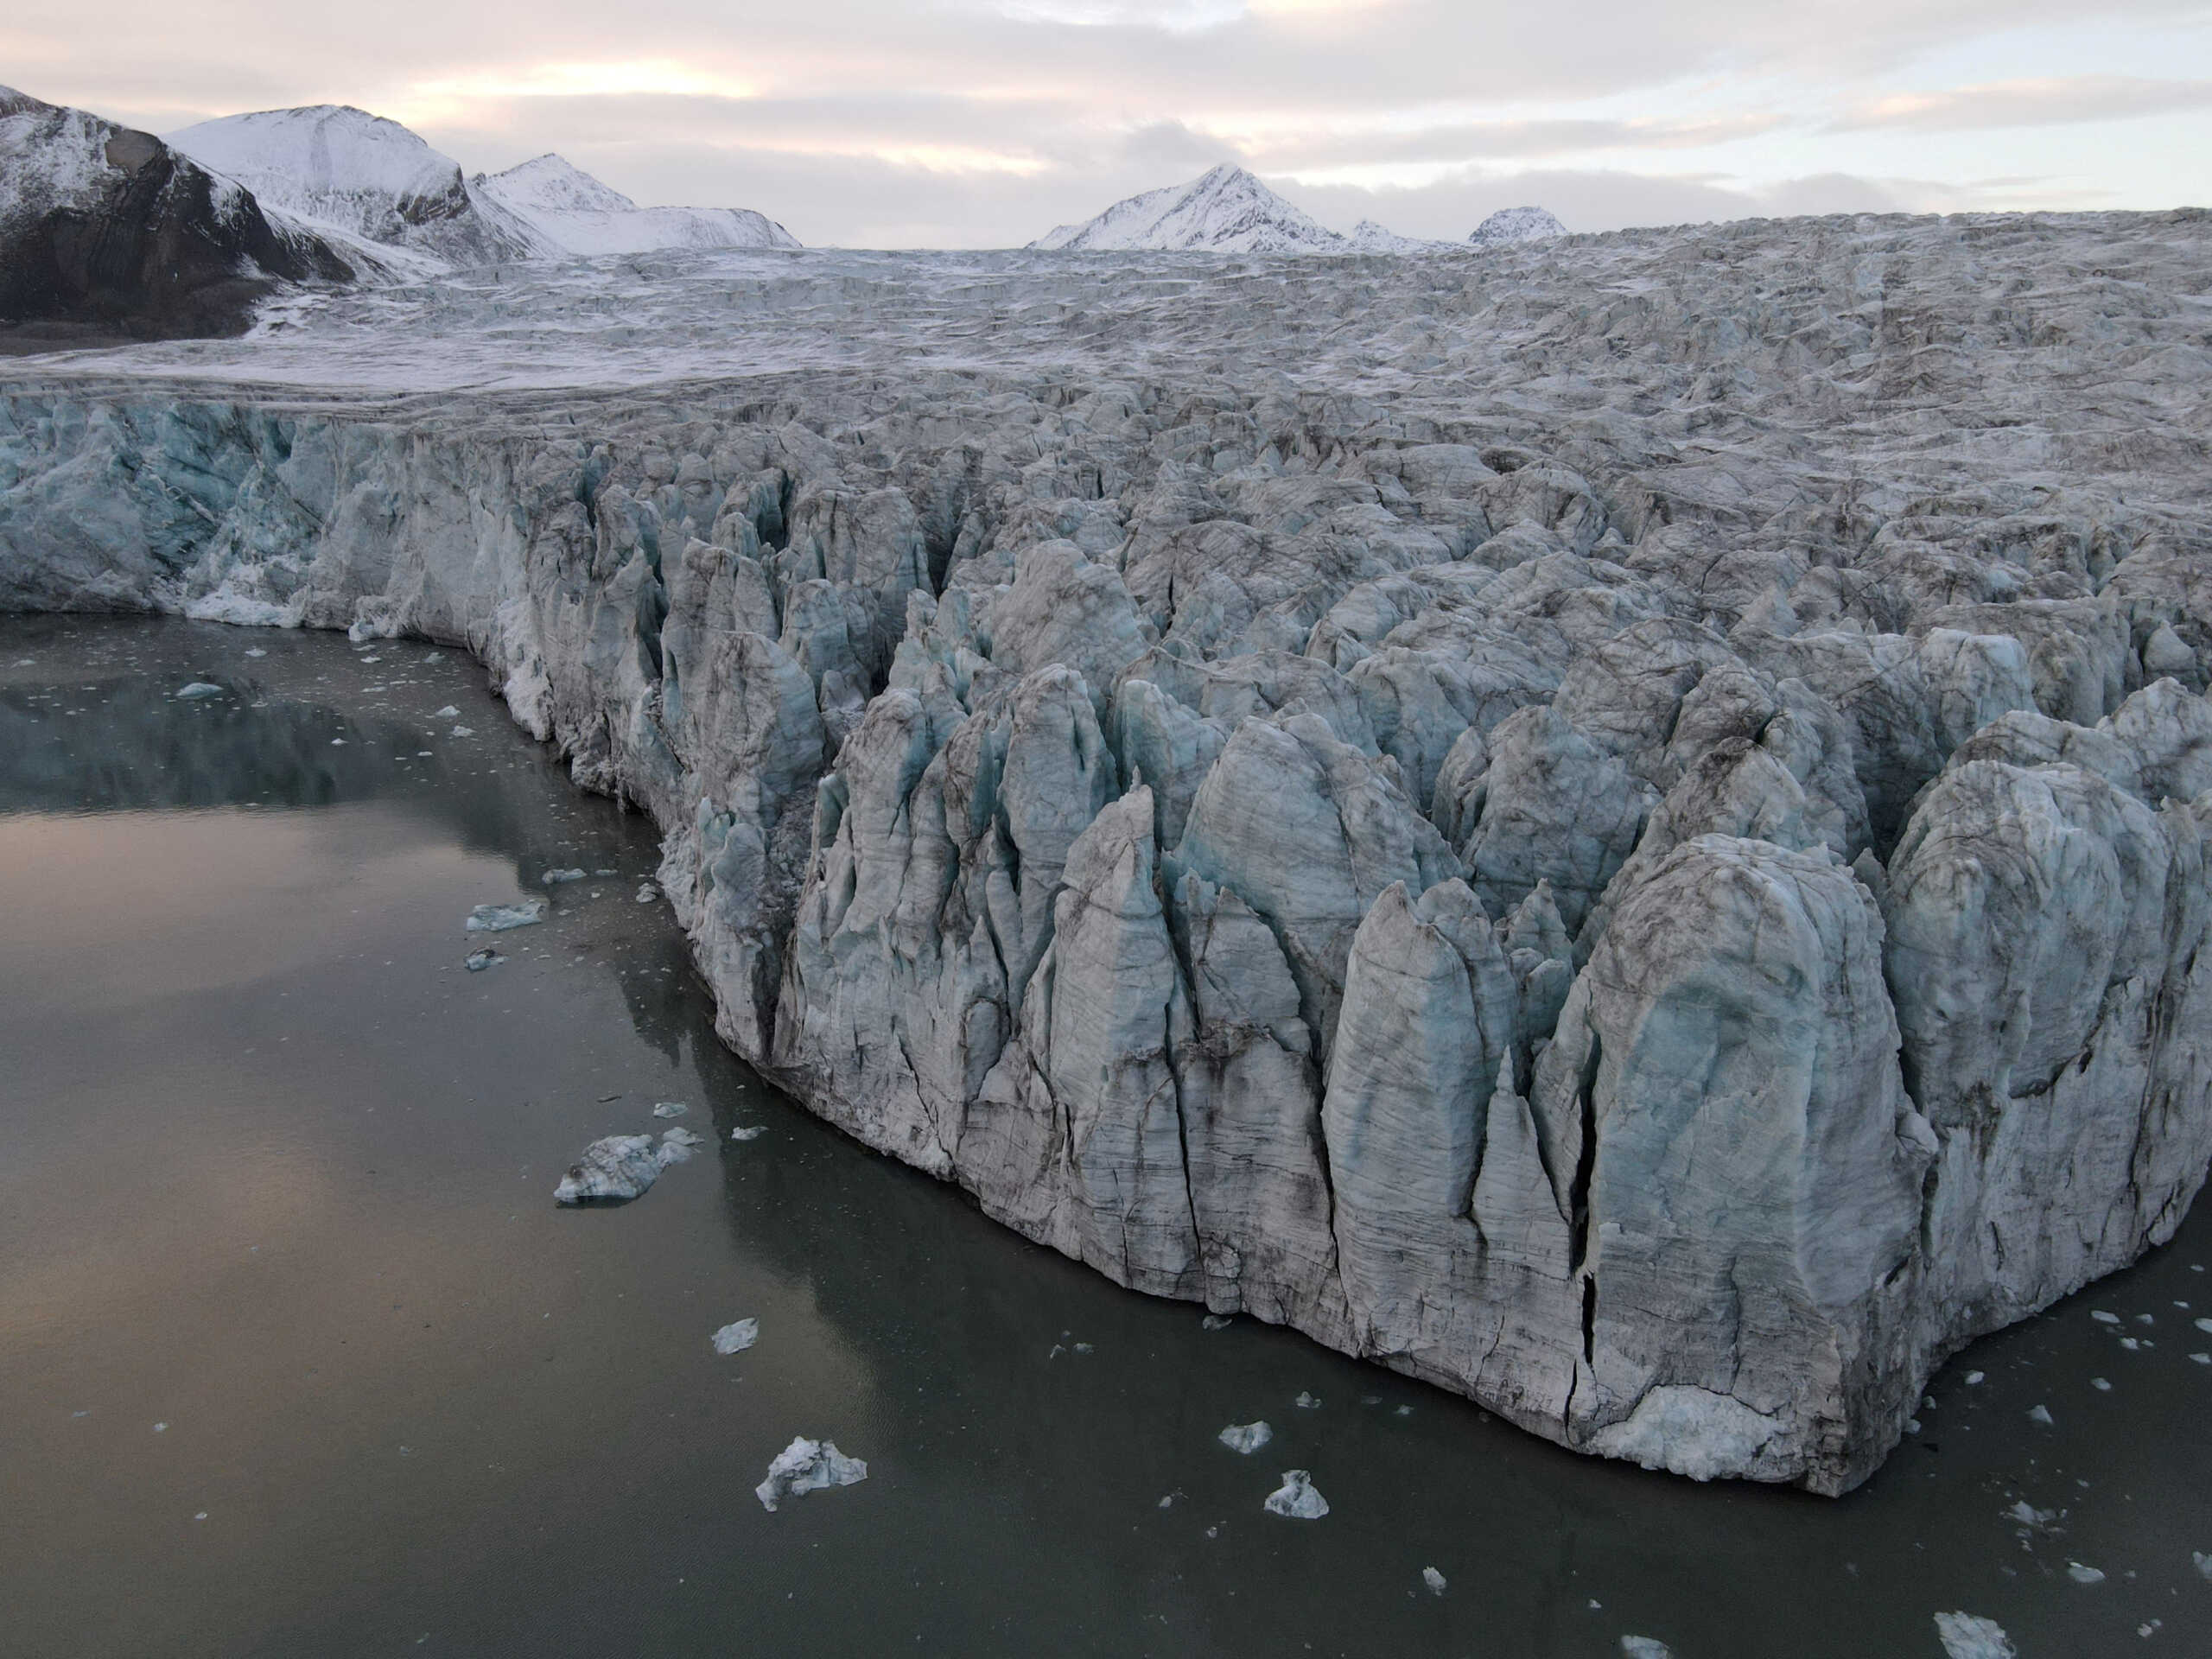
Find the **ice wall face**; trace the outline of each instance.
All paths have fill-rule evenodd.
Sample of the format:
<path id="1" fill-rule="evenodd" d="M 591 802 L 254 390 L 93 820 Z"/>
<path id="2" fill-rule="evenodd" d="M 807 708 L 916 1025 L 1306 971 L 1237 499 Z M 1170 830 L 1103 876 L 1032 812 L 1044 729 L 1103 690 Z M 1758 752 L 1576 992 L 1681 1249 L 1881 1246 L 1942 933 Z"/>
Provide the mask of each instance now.
<path id="1" fill-rule="evenodd" d="M 2211 537 L 2179 289 L 2202 266 L 2204 226 L 2188 218 L 1971 233 L 1923 224 L 1762 230 L 1726 270 L 1666 236 L 1614 246 L 1599 272 L 1470 260 L 1461 378 L 1422 397 L 1265 378 L 1120 377 L 1102 367 L 790 376 L 642 403 L 571 392 L 365 409 L 87 383 L 19 387 L 0 402 L 0 606 L 152 607 L 467 642 L 529 728 L 563 745 L 580 780 L 651 810 L 667 835 L 663 881 L 718 997 L 722 1035 L 833 1122 L 971 1192 L 988 1213 L 1133 1287 L 1255 1314 L 1462 1391 L 1563 1445 L 1679 1471 L 1848 1489 L 1881 1461 L 1944 1354 L 2126 1262 L 2178 1225 L 2211 1158 Z M 1363 271 L 1374 361 L 1394 365 L 1412 316 L 1439 330 L 1440 265 L 1419 261 L 1398 288 Z M 1190 320 L 1175 298 L 1117 351 L 1163 355 Z"/>

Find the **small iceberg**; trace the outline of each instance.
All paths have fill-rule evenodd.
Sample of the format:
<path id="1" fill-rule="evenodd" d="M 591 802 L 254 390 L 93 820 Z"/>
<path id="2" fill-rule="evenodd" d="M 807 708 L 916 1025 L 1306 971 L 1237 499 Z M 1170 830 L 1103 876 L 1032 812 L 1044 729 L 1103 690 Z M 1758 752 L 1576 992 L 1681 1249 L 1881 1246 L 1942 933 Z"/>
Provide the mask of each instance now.
<path id="1" fill-rule="evenodd" d="M 503 955 L 487 945 L 472 952 L 465 959 L 464 965 L 467 971 L 474 973 L 484 971 L 506 960 Z"/>
<path id="2" fill-rule="evenodd" d="M 1447 1580 L 1445 1575 L 1433 1566 L 1424 1567 L 1421 1576 L 1424 1583 L 1433 1594 L 1440 1596 L 1445 1593 L 1447 1586 Z"/>
<path id="3" fill-rule="evenodd" d="M 731 1130 L 730 1140 L 738 1142 L 747 1142 L 757 1139 L 766 1132 L 765 1126 L 736 1126 Z"/>
<path id="4" fill-rule="evenodd" d="M 662 1166 L 689 1161 L 695 1148 L 707 1144 L 704 1138 L 688 1129 L 679 1127 L 665 1131 L 656 1155 Z"/>
<path id="5" fill-rule="evenodd" d="M 766 1510 L 775 1511 L 781 1499 L 824 1489 L 855 1484 L 867 1478 L 868 1469 L 865 1460 L 843 1456 L 831 1441 L 817 1441 L 802 1436 L 795 1439 L 770 1465 L 766 1479 L 754 1489 Z"/>
<path id="6" fill-rule="evenodd" d="M 449 704 L 435 712 L 431 718 L 443 720 L 451 720 L 458 718 L 460 712 L 457 707 Z"/>
<path id="7" fill-rule="evenodd" d="M 652 1109 L 652 1114 L 656 1118 L 671 1119 L 686 1115 L 690 1108 L 683 1103 L 664 1101 L 656 1103 Z"/>
<path id="8" fill-rule="evenodd" d="M 1994 1620 L 1960 1611 L 1938 1612 L 1933 1616 L 1940 1641 L 1949 1659 L 2017 1659 L 2015 1648 L 2005 1632 Z"/>
<path id="9" fill-rule="evenodd" d="M 545 918 L 546 901 L 534 899 L 511 905 L 480 905 L 474 907 L 466 920 L 466 930 L 471 931 L 498 932 L 539 924 Z"/>
<path id="10" fill-rule="evenodd" d="M 1268 1444 L 1273 1439 L 1271 1426 L 1263 1420 L 1244 1425 L 1232 1425 L 1220 1431 L 1217 1438 L 1221 1444 L 1243 1455 L 1250 1455 Z"/>
<path id="11" fill-rule="evenodd" d="M 556 1201 L 563 1205 L 626 1202 L 641 1196 L 653 1185 L 664 1164 L 651 1135 L 615 1135 L 594 1141 L 556 1185 Z"/>
<path id="12" fill-rule="evenodd" d="M 2102 1570 L 2075 1561 L 2069 1561 L 2067 1569 L 2068 1575 L 2076 1585 L 2093 1586 L 2105 1582 L 2107 1575 Z"/>
<path id="13" fill-rule="evenodd" d="M 1637 1635 L 1624 1635 L 1621 1639 L 1621 1651 L 1624 1659 L 1673 1659 L 1673 1650 L 1664 1643 L 1656 1638 Z"/>
<path id="14" fill-rule="evenodd" d="M 758 1318 L 745 1318 L 726 1325 L 714 1332 L 711 1340 L 714 1350 L 719 1355 L 728 1356 L 747 1350 L 755 1344 L 759 1332 Z"/>
<path id="15" fill-rule="evenodd" d="M 540 885 L 548 887 L 579 881 L 586 880 L 586 872 L 580 868 L 548 869 L 540 878 Z"/>
<path id="16" fill-rule="evenodd" d="M 195 681 L 184 685 L 174 696 L 180 701 L 195 701 L 223 696 L 229 694 L 225 687 L 211 683 Z"/>
<path id="17" fill-rule="evenodd" d="M 1313 1485 L 1309 1471 L 1293 1470 L 1283 1472 L 1281 1485 L 1263 1501 L 1266 1511 L 1293 1519 L 1313 1520 L 1327 1516 L 1331 1506 Z"/>
<path id="18" fill-rule="evenodd" d="M 643 905 L 657 902 L 661 896 L 660 889 L 653 883 L 649 881 L 640 885 L 634 896 L 637 903 Z"/>

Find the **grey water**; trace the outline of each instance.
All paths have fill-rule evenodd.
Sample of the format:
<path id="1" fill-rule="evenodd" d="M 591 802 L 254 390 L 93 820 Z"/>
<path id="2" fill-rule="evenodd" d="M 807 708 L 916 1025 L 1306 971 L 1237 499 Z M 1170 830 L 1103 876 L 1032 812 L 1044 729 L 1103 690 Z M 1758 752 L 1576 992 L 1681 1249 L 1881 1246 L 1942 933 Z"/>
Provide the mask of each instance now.
<path id="1" fill-rule="evenodd" d="M 723 1048 L 666 906 L 637 899 L 658 859 L 649 823 L 575 789 L 450 650 L 168 621 L 0 618 L 0 1653 L 46 1656 L 648 1654 L 1618 1655 L 1625 1634 L 1659 1638 L 1680 1658 L 1942 1654 L 1932 1616 L 1959 1610 L 1998 1621 L 2024 1656 L 2212 1652 L 2212 1232 L 2201 1215 L 2138 1268 L 1965 1352 L 1936 1378 L 1912 1434 L 1872 1483 L 1840 1502 L 1738 1484 L 1703 1486 L 1567 1455 L 1454 1398 L 1245 1319 L 1208 1331 L 1198 1309 L 1128 1294 L 982 1219 L 955 1190 L 862 1151 L 779 1097 Z M 632 1205 L 562 1211 L 554 1183 L 594 1138 L 663 1130 L 662 1100 L 710 1142 Z M 798 1433 L 867 1460 L 866 1481 L 762 1509 L 752 1488 Z M 492 939 L 506 961 L 468 973 L 471 906 L 547 896 L 549 920 Z M 1309 1469 L 1332 1512 L 1311 1522 L 1264 1514 L 1262 1501 L 1290 1468 Z M 724 1357 L 709 1336 L 741 1316 L 760 1320 L 757 1347 Z M 1275 1438 L 1247 1459 L 1215 1437 L 1258 1418 Z"/>

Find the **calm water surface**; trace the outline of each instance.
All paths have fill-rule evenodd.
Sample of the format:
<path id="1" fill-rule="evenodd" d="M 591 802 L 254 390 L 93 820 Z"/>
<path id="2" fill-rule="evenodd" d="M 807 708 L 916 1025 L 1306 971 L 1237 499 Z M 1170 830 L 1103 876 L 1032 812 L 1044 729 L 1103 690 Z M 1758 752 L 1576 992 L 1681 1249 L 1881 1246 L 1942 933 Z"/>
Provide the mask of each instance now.
<path id="1" fill-rule="evenodd" d="M 648 823 L 575 791 L 454 652 L 188 624 L 0 620 L 0 1652 L 37 1656 L 653 1654 L 1617 1655 L 1624 1633 L 1663 1638 L 1679 1656 L 1941 1655 L 1931 1614 L 1961 1608 L 2002 1623 L 2024 1656 L 2212 1652 L 2212 1446 L 2206 1222 L 2138 1268 L 1954 1361 L 1887 1469 L 1847 1500 L 1682 1482 L 1570 1457 L 1446 1396 L 1245 1320 L 1208 1332 L 1197 1309 L 1128 1294 L 981 1219 L 954 1191 L 861 1151 L 783 1102 L 721 1047 L 665 906 L 635 899 L 657 857 Z M 652 1129 L 664 1099 L 713 1143 L 631 1206 L 557 1210 L 551 1186 L 590 1140 Z M 866 1483 L 762 1510 L 751 1489 L 796 1433 L 830 1438 L 870 1465 Z M 467 974 L 468 908 L 529 894 L 558 866 L 613 873 L 554 890 L 549 923 L 499 937 L 505 964 Z M 1265 1516 L 1261 1501 L 1288 1467 L 1308 1467 L 1333 1513 L 1311 1524 Z M 1277 1438 L 1251 1459 L 1217 1444 L 1219 1428 L 1262 1417 Z M 709 1333 L 742 1315 L 761 1320 L 756 1349 L 718 1357 Z M 204 678 L 227 695 L 187 702 L 172 693 Z"/>

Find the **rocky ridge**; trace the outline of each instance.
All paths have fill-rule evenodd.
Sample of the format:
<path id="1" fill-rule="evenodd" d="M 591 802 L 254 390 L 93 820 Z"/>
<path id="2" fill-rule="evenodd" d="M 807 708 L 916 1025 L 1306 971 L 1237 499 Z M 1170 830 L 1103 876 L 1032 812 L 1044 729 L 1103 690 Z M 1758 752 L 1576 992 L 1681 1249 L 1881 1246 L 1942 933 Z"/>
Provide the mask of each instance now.
<path id="1" fill-rule="evenodd" d="M 317 340 L 342 362 L 402 312 L 312 319 L 294 355 L 226 346 L 16 378 L 0 403 L 0 606 L 164 610 L 468 643 L 528 728 L 564 747 L 578 780 L 651 810 L 666 834 L 662 880 L 718 998 L 721 1034 L 830 1122 L 968 1190 L 989 1214 L 1131 1286 L 1268 1319 L 1465 1393 L 1562 1445 L 1678 1471 L 1847 1490 L 1879 1464 L 1947 1353 L 2129 1262 L 2178 1225 L 2212 1157 L 2212 505 L 2206 483 L 2206 217 L 1829 220 L 1582 238 L 1572 268 L 1510 245 L 1477 261 L 1154 263 L 1113 302 L 1071 308 L 1093 269 L 1044 257 L 851 261 L 802 278 L 721 257 L 701 280 L 804 361 L 861 283 L 877 331 L 842 368 L 605 394 L 609 355 L 526 392 L 373 399 L 307 391 Z M 673 267 L 610 353 L 661 323 L 687 363 L 685 276 Z M 513 293 L 441 347 L 505 362 Z"/>
<path id="2" fill-rule="evenodd" d="M 355 269 L 333 241 L 264 213 L 250 193 L 196 164 L 152 136 L 0 86 L 0 324 L 39 328 L 64 344 L 74 334 L 162 338 L 180 334 L 239 333 L 249 326 L 257 305 L 289 283 L 351 281 Z"/>

